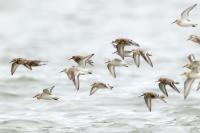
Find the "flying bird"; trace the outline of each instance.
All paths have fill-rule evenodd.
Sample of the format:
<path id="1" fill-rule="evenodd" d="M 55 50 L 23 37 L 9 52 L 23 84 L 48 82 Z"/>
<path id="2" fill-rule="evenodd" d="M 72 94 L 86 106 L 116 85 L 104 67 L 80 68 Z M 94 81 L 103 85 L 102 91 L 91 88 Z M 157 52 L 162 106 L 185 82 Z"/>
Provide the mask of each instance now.
<path id="1" fill-rule="evenodd" d="M 61 71 L 61 72 L 65 72 L 67 75 L 70 81 L 71 80 L 72 80 L 74 85 L 77 90 L 78 91 L 80 87 L 80 80 L 79 79 L 80 75 L 91 74 L 93 73 L 89 71 L 84 71 L 78 67 L 73 67 L 75 66 L 71 67 L 67 69 L 67 68 Z"/>
<path id="2" fill-rule="evenodd" d="M 116 48 L 119 55 L 123 60 L 124 58 L 124 50 L 125 46 L 135 46 L 139 47 L 139 44 L 130 39 L 124 38 L 119 38 L 113 41 L 112 42 L 113 46 Z"/>
<path id="3" fill-rule="evenodd" d="M 58 100 L 59 98 L 52 95 L 52 92 L 55 86 L 52 86 L 52 87 L 44 89 L 43 88 L 43 92 L 38 94 L 33 97 L 33 98 L 37 98 L 38 100 L 42 99 L 47 100 Z"/>
<path id="4" fill-rule="evenodd" d="M 200 44 L 200 36 L 194 35 L 189 35 L 191 36 L 187 39 L 195 43 Z"/>
<path id="5" fill-rule="evenodd" d="M 159 99 L 164 102 L 167 103 L 164 99 L 165 97 L 162 95 L 157 94 L 153 92 L 146 92 L 144 93 L 139 97 L 143 96 L 144 98 L 144 100 L 150 112 L 151 112 L 152 108 L 152 99 Z"/>
<path id="6" fill-rule="evenodd" d="M 128 67 L 127 63 L 126 63 L 123 61 L 117 58 L 116 58 L 112 60 L 109 60 L 105 63 L 107 63 L 107 67 L 111 75 L 115 78 L 116 78 L 116 76 L 115 67 L 120 66 Z"/>
<path id="7" fill-rule="evenodd" d="M 92 67 L 94 62 L 90 59 L 95 55 L 93 54 L 91 54 L 87 56 L 75 55 L 77 56 L 73 56 L 68 60 L 73 60 L 79 65 L 77 66 L 84 67 L 85 68 L 87 64 L 91 65 Z"/>
<path id="8" fill-rule="evenodd" d="M 189 13 L 192 12 L 190 11 L 198 5 L 196 4 L 193 5 L 184 10 L 181 14 L 181 18 L 174 21 L 172 24 L 175 23 L 179 26 L 182 27 L 195 27 L 198 25 L 193 23 L 192 23 L 189 18 Z"/>
<path id="9" fill-rule="evenodd" d="M 200 72 L 200 61 L 196 60 L 195 56 L 192 54 L 191 53 L 188 57 L 188 61 L 190 62 L 182 67 L 185 67 L 189 69 L 194 72 L 198 72 L 196 73 Z"/>
<path id="10" fill-rule="evenodd" d="M 43 63 L 46 61 L 36 60 L 30 60 L 22 58 L 15 58 L 9 63 L 12 63 L 11 70 L 11 75 L 13 75 L 18 67 L 19 65 L 23 65 L 24 66 L 30 70 L 32 70 L 32 66 L 33 67 L 44 65 L 47 65 Z"/>
<path id="11" fill-rule="evenodd" d="M 200 73 L 192 71 L 188 71 L 190 72 L 185 72 L 181 75 L 185 75 L 187 78 L 184 83 L 184 98 L 185 100 L 188 96 L 194 81 L 197 79 L 200 79 Z M 197 89 L 198 91 L 198 88 Z"/>
<path id="12" fill-rule="evenodd" d="M 152 68 L 153 66 L 153 64 L 151 60 L 150 56 L 153 56 L 151 54 L 147 52 L 143 49 L 139 48 L 135 49 L 134 48 L 132 56 L 137 67 L 141 66 L 140 65 L 140 57 L 142 57 Z"/>
<path id="13" fill-rule="evenodd" d="M 97 90 L 102 89 L 111 89 L 112 91 L 113 88 L 114 87 L 109 84 L 101 82 L 95 82 L 91 85 L 90 96 L 96 92 Z"/>
<path id="14" fill-rule="evenodd" d="M 163 93 L 164 95 L 168 97 L 168 93 L 166 88 L 167 84 L 169 86 L 177 92 L 180 93 L 180 92 L 175 85 L 175 84 L 179 84 L 179 82 L 175 82 L 174 80 L 168 78 L 164 78 L 163 77 L 159 78 L 159 79 L 160 80 L 156 81 L 160 83 L 158 84 L 160 89 Z"/>

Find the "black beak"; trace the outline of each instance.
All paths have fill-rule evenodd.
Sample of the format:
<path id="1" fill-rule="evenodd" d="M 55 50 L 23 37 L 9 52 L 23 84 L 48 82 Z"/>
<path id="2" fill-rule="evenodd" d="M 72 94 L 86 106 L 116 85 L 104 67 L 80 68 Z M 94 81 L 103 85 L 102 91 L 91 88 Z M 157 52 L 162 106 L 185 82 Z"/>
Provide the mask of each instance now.
<path id="1" fill-rule="evenodd" d="M 13 60 L 8 63 L 13 63 L 14 61 Z"/>
<path id="2" fill-rule="evenodd" d="M 73 59 L 73 57 L 72 57 L 67 60 L 69 60 Z"/>
<path id="3" fill-rule="evenodd" d="M 175 21 L 170 24 L 172 24 L 176 23 L 176 19 Z"/>

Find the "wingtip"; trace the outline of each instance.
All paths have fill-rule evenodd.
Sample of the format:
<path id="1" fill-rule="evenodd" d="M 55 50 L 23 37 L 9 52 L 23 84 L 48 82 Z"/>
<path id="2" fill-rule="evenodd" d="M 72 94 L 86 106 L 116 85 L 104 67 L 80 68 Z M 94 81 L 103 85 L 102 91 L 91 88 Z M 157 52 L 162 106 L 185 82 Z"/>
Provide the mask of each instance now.
<path id="1" fill-rule="evenodd" d="M 187 96 L 184 96 L 184 100 L 188 99 L 187 98 Z"/>
<path id="2" fill-rule="evenodd" d="M 149 107 L 149 112 L 151 112 L 151 109 Z"/>

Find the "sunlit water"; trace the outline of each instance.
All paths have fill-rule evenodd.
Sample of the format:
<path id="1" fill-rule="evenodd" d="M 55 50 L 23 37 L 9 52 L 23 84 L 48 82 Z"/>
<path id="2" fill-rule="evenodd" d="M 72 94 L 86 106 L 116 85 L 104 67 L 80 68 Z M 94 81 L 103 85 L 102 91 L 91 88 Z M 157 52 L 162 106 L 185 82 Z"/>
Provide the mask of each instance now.
<path id="1" fill-rule="evenodd" d="M 184 77 L 179 75 L 186 70 L 181 67 L 186 63 L 188 54 L 193 53 L 200 59 L 200 47 L 191 42 L 186 41 L 190 34 L 199 34 L 199 27 L 195 28 L 181 28 L 171 24 L 174 20 L 180 16 L 180 12 L 184 9 L 198 1 L 199 0 L 169 0 L 165 1 L 157 0 L 61 0 L 0 0 L 0 94 L 0 133 L 67 133 L 170 133 L 174 132 L 187 133 L 200 133 L 200 111 L 199 100 L 200 92 L 196 92 L 195 85 L 187 100 L 183 100 L 183 87 Z M 152 60 L 154 64 L 154 68 L 152 68 L 143 61 L 141 67 L 137 68 L 130 59 L 126 61 L 133 65 L 127 68 L 117 68 L 117 79 L 113 79 L 106 68 L 105 61 L 118 56 L 111 53 L 115 52 L 110 42 L 119 37 L 125 37 L 130 38 L 139 43 L 142 47 L 147 48 L 149 52 L 153 54 Z M 95 53 L 94 59 L 95 63 L 95 67 L 91 67 L 93 75 L 81 76 L 81 87 L 78 93 L 71 82 L 64 73 L 58 73 L 64 68 L 75 64 L 67 60 L 70 56 L 77 54 L 86 54 Z M 137 97 L 146 91 L 150 91 L 160 92 L 155 81 L 161 76 L 167 76 L 181 83 L 178 87 L 181 91 L 181 95 L 168 88 L 170 97 L 166 99 L 167 104 L 157 100 L 153 101 L 153 110 L 150 114 L 142 98 Z M 8 62 L 15 57 L 23 57 L 31 59 L 40 59 L 49 61 L 47 66 L 37 67 L 32 72 L 23 67 L 19 67 L 14 76 L 10 76 L 10 65 Z M 33 99 L 32 97 L 43 89 L 55 84 L 54 94 L 61 99 L 58 101 L 46 101 Z M 97 91 L 93 96 L 89 96 L 90 85 L 95 81 L 99 81 L 108 82 L 116 87 L 112 90 L 104 90 Z M 200 6 L 197 6 L 192 12 L 191 19 L 200 25 Z"/>

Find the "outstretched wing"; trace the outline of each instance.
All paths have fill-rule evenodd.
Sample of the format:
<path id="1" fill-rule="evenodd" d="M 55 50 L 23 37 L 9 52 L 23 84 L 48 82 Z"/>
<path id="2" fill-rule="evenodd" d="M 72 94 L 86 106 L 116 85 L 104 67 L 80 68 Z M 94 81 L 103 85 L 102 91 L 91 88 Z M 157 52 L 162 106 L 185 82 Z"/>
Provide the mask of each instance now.
<path id="1" fill-rule="evenodd" d="M 99 88 L 97 88 L 94 86 L 93 86 L 90 91 L 90 96 L 95 93 L 98 89 Z"/>
<path id="2" fill-rule="evenodd" d="M 169 85 L 176 91 L 179 93 L 181 92 L 177 89 L 177 88 L 173 82 L 172 81 Z"/>
<path id="3" fill-rule="evenodd" d="M 11 75 L 13 75 L 19 65 L 20 64 L 14 63 L 12 63 L 11 70 Z"/>
<path id="4" fill-rule="evenodd" d="M 168 97 L 168 95 L 165 84 L 159 83 L 159 87 L 160 89 L 163 93 L 165 95 Z"/>
<path id="5" fill-rule="evenodd" d="M 50 89 L 50 94 L 52 94 L 52 92 L 55 87 L 56 86 L 52 86 Z"/>
<path id="6" fill-rule="evenodd" d="M 197 91 L 199 91 L 200 87 L 200 83 L 199 81 L 197 88 L 196 92 Z"/>
<path id="7" fill-rule="evenodd" d="M 184 19 L 189 20 L 189 14 L 192 9 L 198 5 L 196 4 L 193 5 L 184 10 L 181 14 L 181 19 Z"/>
<path id="8" fill-rule="evenodd" d="M 130 42 L 131 44 L 136 46 L 139 47 L 140 47 L 140 45 L 134 41 L 132 39 Z"/>
<path id="9" fill-rule="evenodd" d="M 148 63 L 152 68 L 153 66 L 153 64 L 150 57 L 151 55 L 147 53 L 146 52 L 147 61 L 148 59 Z"/>
<path id="10" fill-rule="evenodd" d="M 41 95 L 42 94 L 37 94 L 32 98 L 35 98 Z"/>
<path id="11" fill-rule="evenodd" d="M 23 65 L 30 70 L 32 70 L 32 67 L 30 65 L 26 64 Z"/>
<path id="12" fill-rule="evenodd" d="M 138 68 L 140 65 L 140 55 L 137 54 L 133 54 L 134 62 Z"/>
<path id="13" fill-rule="evenodd" d="M 191 89 L 192 85 L 194 81 L 195 80 L 191 78 L 187 78 L 185 82 L 184 83 L 184 99 L 186 99 Z"/>
<path id="14" fill-rule="evenodd" d="M 80 83 L 79 78 L 80 74 L 78 73 L 74 76 L 73 76 L 72 80 L 74 84 L 76 89 L 78 90 L 76 91 L 79 91 Z"/>
<path id="15" fill-rule="evenodd" d="M 151 112 L 151 105 L 152 107 L 151 100 L 152 100 L 150 96 L 144 96 L 144 99 L 147 106 L 150 112 Z"/>
<path id="16" fill-rule="evenodd" d="M 94 63 L 90 60 L 94 55 L 95 54 L 91 54 L 85 57 L 84 58 L 81 64 L 82 64 L 85 68 L 87 63 L 91 64 Z"/>
<path id="17" fill-rule="evenodd" d="M 51 94 L 48 88 L 44 89 L 43 88 L 43 93 L 50 95 L 51 95 Z"/>
<path id="18" fill-rule="evenodd" d="M 108 69 L 111 74 L 114 78 L 116 78 L 115 67 L 113 65 L 109 63 L 107 66 Z"/>
<path id="19" fill-rule="evenodd" d="M 123 60 L 124 58 L 124 46 L 120 44 L 118 44 L 117 46 L 116 44 L 117 51 L 119 55 Z"/>
<path id="20" fill-rule="evenodd" d="M 152 61 L 151 61 L 150 57 L 151 55 L 147 53 L 146 54 L 142 53 L 141 55 L 146 62 L 152 67 L 153 67 Z"/>

